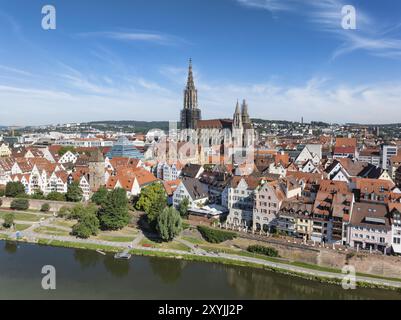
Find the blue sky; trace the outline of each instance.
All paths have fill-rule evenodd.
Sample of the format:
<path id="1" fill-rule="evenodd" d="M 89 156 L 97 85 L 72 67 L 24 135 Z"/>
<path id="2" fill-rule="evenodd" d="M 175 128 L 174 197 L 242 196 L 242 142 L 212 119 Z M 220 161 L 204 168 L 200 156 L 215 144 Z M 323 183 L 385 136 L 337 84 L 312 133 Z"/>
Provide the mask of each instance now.
<path id="1" fill-rule="evenodd" d="M 247 98 L 252 118 L 299 120 L 302 116 L 308 121 L 379 123 L 401 122 L 401 2 L 394 0 L 362 0 L 167 0 L 54 0 L 48 1 L 0 0 L 0 124 L 11 125 L 43 124 L 103 120 L 177 120 L 182 104 L 182 96 L 189 56 L 193 58 L 200 105 L 204 118 L 231 117 L 237 99 Z M 57 29 L 46 31 L 41 28 L 41 8 L 47 4 L 55 5 L 57 15 Z M 345 30 L 341 28 L 341 9 L 344 4 L 354 5 L 357 13 L 357 30 Z"/>

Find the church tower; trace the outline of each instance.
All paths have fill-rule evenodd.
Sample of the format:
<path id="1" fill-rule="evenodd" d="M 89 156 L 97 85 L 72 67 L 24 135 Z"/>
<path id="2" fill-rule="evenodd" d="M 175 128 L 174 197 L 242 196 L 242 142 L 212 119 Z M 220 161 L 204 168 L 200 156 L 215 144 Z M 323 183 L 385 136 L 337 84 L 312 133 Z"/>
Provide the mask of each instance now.
<path id="1" fill-rule="evenodd" d="M 184 108 L 181 112 L 181 129 L 196 129 L 197 120 L 201 120 L 201 111 L 198 107 L 198 103 L 197 90 L 194 83 L 193 73 L 192 66 L 192 59 L 189 60 L 188 76 L 187 83 L 186 87 L 184 91 Z"/>
<path id="2" fill-rule="evenodd" d="M 89 166 L 89 183 L 91 192 L 96 192 L 100 187 L 105 185 L 105 160 L 102 153 L 99 148 L 96 151 L 92 152 L 88 162 Z"/>
<path id="3" fill-rule="evenodd" d="M 237 147 L 242 147 L 243 129 L 242 114 L 240 108 L 239 102 L 237 101 L 235 112 L 233 118 L 232 131 L 233 145 Z"/>
<path id="4" fill-rule="evenodd" d="M 245 99 L 244 98 L 241 109 L 242 121 L 243 124 L 251 124 L 251 121 L 248 112 L 248 106 Z"/>

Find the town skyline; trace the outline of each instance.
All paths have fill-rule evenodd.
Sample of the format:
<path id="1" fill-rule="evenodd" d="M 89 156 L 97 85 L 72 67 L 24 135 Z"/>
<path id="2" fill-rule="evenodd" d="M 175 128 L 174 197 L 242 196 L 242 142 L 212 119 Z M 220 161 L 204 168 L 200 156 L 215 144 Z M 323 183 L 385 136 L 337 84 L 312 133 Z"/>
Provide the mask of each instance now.
<path id="1" fill-rule="evenodd" d="M 127 119 L 150 121 L 155 119 L 155 110 L 159 121 L 172 121 L 181 108 L 188 59 L 192 56 L 199 95 L 199 104 L 206 118 L 230 118 L 237 99 L 247 98 L 253 118 L 298 121 L 303 117 L 307 121 L 321 121 L 332 123 L 384 124 L 401 122 L 395 118 L 401 99 L 400 55 L 401 47 L 397 34 L 399 27 L 396 7 L 401 5 L 383 1 L 380 5 L 372 1 L 354 4 L 357 11 L 357 30 L 343 30 L 341 26 L 343 1 L 337 0 L 320 2 L 288 0 L 284 1 L 223 0 L 210 6 L 210 1 L 170 1 L 168 5 L 158 0 L 153 0 L 153 6 L 140 1 L 132 2 L 121 1 L 118 6 L 102 3 L 95 7 L 90 3 L 53 1 L 53 5 L 57 11 L 57 29 L 44 31 L 40 25 L 42 4 L 35 1 L 23 5 L 24 11 L 20 11 L 21 1 L 5 3 L 0 10 L 1 24 L 0 38 L 8 45 L 0 49 L 0 125 L 39 125 L 63 122 L 82 122 Z M 186 14 L 195 11 L 197 16 Z M 380 118 L 375 114 L 381 109 Z"/>

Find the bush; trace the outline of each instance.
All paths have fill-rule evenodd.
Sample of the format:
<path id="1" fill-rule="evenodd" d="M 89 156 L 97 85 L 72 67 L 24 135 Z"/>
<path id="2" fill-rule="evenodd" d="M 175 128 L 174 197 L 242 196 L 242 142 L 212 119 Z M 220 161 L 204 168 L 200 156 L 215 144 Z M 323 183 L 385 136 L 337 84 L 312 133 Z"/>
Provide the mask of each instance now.
<path id="1" fill-rule="evenodd" d="M 5 195 L 5 190 L 2 188 L 0 188 L 0 197 L 6 196 Z"/>
<path id="2" fill-rule="evenodd" d="M 42 203 L 41 210 L 42 212 L 46 212 L 50 211 L 50 205 L 48 203 L 44 203 L 43 205 Z"/>
<path id="3" fill-rule="evenodd" d="M 71 213 L 71 209 L 69 207 L 63 206 L 59 209 L 59 210 L 57 215 L 62 218 L 69 218 Z"/>
<path id="4" fill-rule="evenodd" d="M 200 233 L 205 240 L 211 243 L 219 243 L 236 238 L 236 233 L 213 229 L 203 226 L 198 226 L 197 228 Z"/>
<path id="5" fill-rule="evenodd" d="M 25 210 L 29 209 L 29 201 L 26 199 L 18 198 L 20 199 L 14 199 L 11 203 L 10 208 L 16 210 Z"/>
<path id="6" fill-rule="evenodd" d="M 57 192 L 51 192 L 47 195 L 46 199 L 48 200 L 55 201 L 65 201 L 65 195 L 61 193 Z"/>
<path id="7" fill-rule="evenodd" d="M 252 245 L 247 248 L 248 253 L 249 252 L 264 255 L 271 257 L 278 257 L 279 255 L 277 250 L 273 248 L 259 245 Z"/>
<path id="8" fill-rule="evenodd" d="M 9 228 L 14 224 L 14 220 L 15 216 L 13 213 L 7 213 L 4 217 L 4 221 L 3 225 L 5 228 Z"/>
<path id="9" fill-rule="evenodd" d="M 2 206 L 3 202 L 2 198 L 1 200 L 0 198 L 0 208 Z"/>

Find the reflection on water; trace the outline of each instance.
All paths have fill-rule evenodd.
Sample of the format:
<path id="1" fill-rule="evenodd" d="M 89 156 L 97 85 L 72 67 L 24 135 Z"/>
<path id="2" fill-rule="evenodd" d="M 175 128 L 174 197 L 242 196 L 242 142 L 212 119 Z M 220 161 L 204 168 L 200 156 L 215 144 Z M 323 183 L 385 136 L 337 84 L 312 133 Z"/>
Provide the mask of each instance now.
<path id="1" fill-rule="evenodd" d="M 18 248 L 18 243 L 9 241 L 5 241 L 4 244 L 4 248 L 7 253 L 12 254 L 16 253 Z"/>
<path id="2" fill-rule="evenodd" d="M 130 270 L 130 261 L 128 260 L 119 259 L 115 259 L 113 255 L 109 254 L 107 254 L 104 258 L 103 262 L 105 267 L 108 272 L 115 276 L 122 278 L 128 275 Z"/>
<path id="3" fill-rule="evenodd" d="M 187 262 L 182 260 L 162 258 L 151 257 L 149 260 L 153 273 L 157 275 L 165 283 L 173 283 L 180 279 L 183 270 L 187 264 Z"/>
<path id="4" fill-rule="evenodd" d="M 95 251 L 90 251 L 79 249 L 74 249 L 74 258 L 80 265 L 82 269 L 93 267 L 98 263 L 101 258 L 100 254 Z"/>

